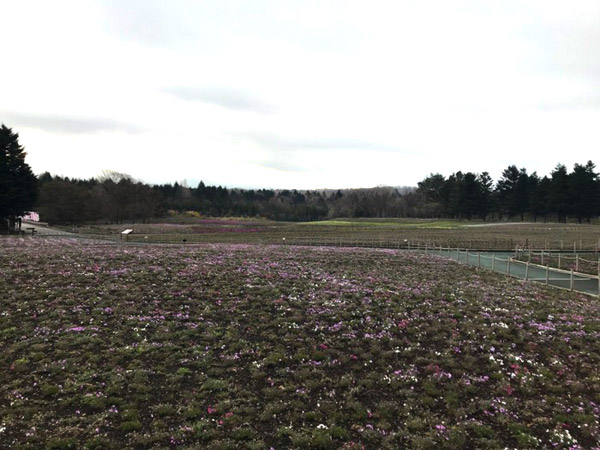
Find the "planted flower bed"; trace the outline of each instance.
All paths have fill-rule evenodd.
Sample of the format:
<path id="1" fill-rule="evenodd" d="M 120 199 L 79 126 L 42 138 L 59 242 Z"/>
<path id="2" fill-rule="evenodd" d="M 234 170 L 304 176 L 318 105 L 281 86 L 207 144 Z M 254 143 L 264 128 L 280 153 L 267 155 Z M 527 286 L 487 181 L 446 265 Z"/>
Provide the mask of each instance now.
<path id="1" fill-rule="evenodd" d="M 100 246 L 65 240 L 2 239 L 0 251 L 0 446 L 15 448 L 167 448 L 172 447 L 231 448 L 594 448 L 600 439 L 600 308 L 596 300 L 475 270 L 435 256 L 385 250 L 228 245 L 170 246 Z"/>

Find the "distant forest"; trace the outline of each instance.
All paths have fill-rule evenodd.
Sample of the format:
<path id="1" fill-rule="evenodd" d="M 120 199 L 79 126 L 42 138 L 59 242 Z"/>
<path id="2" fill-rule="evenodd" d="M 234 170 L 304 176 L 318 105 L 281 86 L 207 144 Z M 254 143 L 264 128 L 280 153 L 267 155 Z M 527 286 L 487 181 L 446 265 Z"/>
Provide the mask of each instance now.
<path id="1" fill-rule="evenodd" d="M 365 189 L 317 190 L 228 189 L 220 186 L 208 186 L 201 182 L 195 188 L 182 183 L 150 185 L 135 180 L 130 176 L 114 172 L 105 172 L 101 177 L 84 180 L 53 176 L 47 172 L 38 177 L 39 193 L 37 207 L 43 221 L 53 224 L 75 225 L 88 222 L 129 223 L 142 222 L 176 213 L 209 216 L 263 217 L 274 220 L 293 221 L 307 221 L 338 217 L 361 218 L 450 218 L 454 219 L 560 221 L 575 220 L 581 223 L 600 216 L 600 179 L 593 162 L 582 165 L 576 163 L 570 173 L 564 165 L 558 164 L 550 175 L 540 178 L 536 173 L 528 174 L 526 169 L 512 165 L 504 170 L 500 179 L 495 184 L 488 173 L 456 172 L 447 177 L 440 174 L 431 174 L 418 183 L 418 187 L 381 187 Z"/>

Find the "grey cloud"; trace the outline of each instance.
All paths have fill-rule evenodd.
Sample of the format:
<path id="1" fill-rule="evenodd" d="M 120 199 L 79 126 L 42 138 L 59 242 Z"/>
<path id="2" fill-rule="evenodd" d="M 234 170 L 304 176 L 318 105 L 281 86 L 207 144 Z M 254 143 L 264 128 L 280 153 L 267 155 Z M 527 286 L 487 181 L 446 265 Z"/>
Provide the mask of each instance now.
<path id="1" fill-rule="evenodd" d="M 398 147 L 355 139 L 321 139 L 289 138 L 278 135 L 268 133 L 252 132 L 246 132 L 242 133 L 235 133 L 234 137 L 248 140 L 258 145 L 273 149 L 292 150 L 368 150 L 390 152 L 398 152 L 407 153 Z"/>
<path id="2" fill-rule="evenodd" d="M 109 131 L 115 131 L 129 133 L 137 133 L 143 131 L 139 127 L 112 119 L 102 118 L 63 116 L 36 114 L 7 113 L 3 115 L 6 119 L 12 125 L 28 127 L 40 129 L 45 131 L 69 134 L 88 134 Z"/>
<path id="3" fill-rule="evenodd" d="M 299 167 L 292 161 L 274 160 L 262 160 L 255 163 L 259 166 L 270 169 L 286 172 L 294 172 L 299 173 L 308 171 L 307 169 Z"/>
<path id="4" fill-rule="evenodd" d="M 245 92 L 236 90 L 217 87 L 211 88 L 185 87 L 172 87 L 162 89 L 162 91 L 182 100 L 212 104 L 228 109 L 240 111 L 249 111 L 267 114 L 274 112 L 274 108 L 270 105 Z"/>

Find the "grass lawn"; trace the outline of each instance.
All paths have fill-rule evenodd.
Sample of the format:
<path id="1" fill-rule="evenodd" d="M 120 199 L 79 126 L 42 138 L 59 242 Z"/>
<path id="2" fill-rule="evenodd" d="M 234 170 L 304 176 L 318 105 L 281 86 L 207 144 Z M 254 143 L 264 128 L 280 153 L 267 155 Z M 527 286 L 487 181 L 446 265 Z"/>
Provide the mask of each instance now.
<path id="1" fill-rule="evenodd" d="M 298 223 L 232 218 L 202 219 L 186 218 L 185 223 L 161 223 L 83 226 L 67 229 L 81 234 L 119 237 L 119 233 L 126 228 L 134 229 L 134 234 L 129 236 L 129 241 L 195 243 L 281 243 L 284 237 L 287 243 L 307 244 L 348 245 L 376 246 L 396 248 L 399 242 L 426 243 L 437 245 L 473 249 L 514 250 L 517 245 L 521 248 L 548 249 L 569 251 L 575 249 L 596 251 L 600 249 L 600 225 L 540 223 L 492 223 L 439 220 L 395 219 L 342 219 L 314 222 Z"/>
<path id="2" fill-rule="evenodd" d="M 589 297 L 523 283 L 432 256 L 390 250 L 236 245 L 139 246 L 93 245 L 66 239 L 1 239 L 0 246 L 0 446 L 6 448 L 343 448 L 597 448 L 600 437 L 600 304 Z"/>

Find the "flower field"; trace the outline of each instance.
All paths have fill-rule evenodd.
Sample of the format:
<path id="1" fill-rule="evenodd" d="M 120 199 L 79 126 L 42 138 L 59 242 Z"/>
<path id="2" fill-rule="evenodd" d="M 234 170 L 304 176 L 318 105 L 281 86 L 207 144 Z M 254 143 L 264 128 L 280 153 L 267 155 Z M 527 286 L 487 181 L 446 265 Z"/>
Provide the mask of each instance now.
<path id="1" fill-rule="evenodd" d="M 597 299 L 520 282 L 489 272 L 482 272 L 436 256 L 381 249 L 236 245 L 101 245 L 66 239 L 0 239 L 0 448 L 242 448 L 247 449 L 326 448 L 432 448 L 600 448 L 600 305 Z"/>

